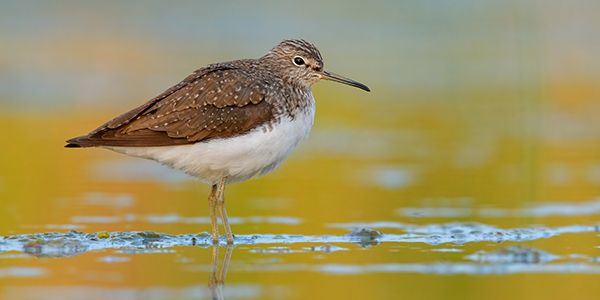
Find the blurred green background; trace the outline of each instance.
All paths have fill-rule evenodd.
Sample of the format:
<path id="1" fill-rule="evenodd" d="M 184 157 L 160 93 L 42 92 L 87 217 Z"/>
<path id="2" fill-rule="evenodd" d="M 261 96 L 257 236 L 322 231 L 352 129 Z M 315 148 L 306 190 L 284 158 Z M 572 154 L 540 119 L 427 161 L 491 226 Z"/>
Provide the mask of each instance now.
<path id="1" fill-rule="evenodd" d="M 260 56 L 284 38 L 302 38 L 314 43 L 323 55 L 326 69 L 363 82 L 373 90 L 371 94 L 328 82 L 319 83 L 313 88 L 317 103 L 316 124 L 310 136 L 279 170 L 264 178 L 230 186 L 227 191 L 229 214 L 237 217 L 288 216 L 294 222 L 242 222 L 232 225 L 235 233 L 345 234 L 343 230 L 325 226 L 332 223 L 392 221 L 422 224 L 453 221 L 439 216 L 419 218 L 401 213 L 403 208 L 487 208 L 516 209 L 532 203 L 563 202 L 576 206 L 600 199 L 600 1 L 299 1 L 0 1 L 0 235 L 74 229 L 92 232 L 102 230 L 154 230 L 172 233 L 208 231 L 208 225 L 179 222 L 160 224 L 146 221 L 148 216 L 206 216 L 208 188 L 183 175 L 149 162 L 99 150 L 62 149 L 65 139 L 85 133 L 114 116 L 152 98 L 199 67 L 215 62 Z M 598 278 L 586 275 L 515 275 L 499 277 L 441 277 L 434 275 L 363 274 L 341 277 L 306 272 L 238 273 L 232 266 L 230 282 L 255 285 L 261 293 L 248 298 L 397 298 L 401 295 L 470 299 L 528 298 L 577 295 L 594 298 L 600 291 L 593 283 Z M 13 299 L 42 286 L 84 287 L 93 286 L 100 300 L 106 291 L 163 286 L 172 287 L 203 280 L 174 262 L 177 253 L 134 257 L 129 263 L 106 266 L 96 260 L 107 253 L 94 253 L 60 260 L 0 260 L 0 267 L 42 264 L 52 275 L 36 279 L 0 277 L 0 298 Z M 444 261 L 421 245 L 387 246 L 365 251 L 359 249 L 326 257 L 327 262 Z M 459 216 L 459 221 L 477 221 L 503 227 L 550 226 L 597 223 L 598 215 L 592 213 L 566 217 L 512 217 L 488 219 L 475 215 Z M 581 253 L 598 256 L 596 234 L 569 241 L 545 242 L 544 249 L 566 254 Z M 234 262 L 254 263 L 257 258 L 242 248 L 234 256 Z M 299 253 L 292 261 L 310 263 L 321 258 Z M 170 275 L 168 281 L 151 275 L 155 269 Z M 193 253 L 208 263 L 209 252 Z M 503 287 L 490 296 L 485 287 Z M 275 263 L 290 261 L 274 254 Z M 535 280 L 536 284 L 522 284 L 523 279 Z M 351 280 L 364 283 L 349 287 Z M 467 247 L 471 253 L 481 245 Z"/>

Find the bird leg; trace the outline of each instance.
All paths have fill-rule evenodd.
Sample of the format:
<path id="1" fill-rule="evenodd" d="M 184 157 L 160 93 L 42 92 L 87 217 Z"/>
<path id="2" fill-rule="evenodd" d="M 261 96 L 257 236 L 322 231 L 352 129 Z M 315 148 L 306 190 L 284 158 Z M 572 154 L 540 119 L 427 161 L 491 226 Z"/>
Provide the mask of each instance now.
<path id="1" fill-rule="evenodd" d="M 226 177 L 222 177 L 217 186 L 217 208 L 220 213 L 222 222 L 226 232 L 227 244 L 233 244 L 234 238 L 231 228 L 228 222 L 228 218 L 227 213 L 225 208 L 224 193 L 225 186 L 226 182 Z"/>
<path id="2" fill-rule="evenodd" d="M 216 184 L 212 186 L 211 192 L 208 199 L 209 201 L 209 207 L 212 230 L 211 233 L 213 244 L 218 244 L 219 238 L 217 218 L 217 193 L 218 189 Z"/>

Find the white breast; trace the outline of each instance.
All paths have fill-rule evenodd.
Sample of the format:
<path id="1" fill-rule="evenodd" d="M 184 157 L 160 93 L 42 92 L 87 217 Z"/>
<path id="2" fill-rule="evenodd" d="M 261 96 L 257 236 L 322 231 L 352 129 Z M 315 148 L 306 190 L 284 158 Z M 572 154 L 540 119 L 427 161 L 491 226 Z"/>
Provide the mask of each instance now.
<path id="1" fill-rule="evenodd" d="M 224 139 L 217 139 L 186 145 L 151 147 L 105 147 L 118 152 L 133 156 L 155 160 L 170 167 L 181 170 L 210 184 L 214 184 L 223 176 L 227 176 L 227 182 L 243 181 L 257 175 L 263 175 L 277 168 L 303 138 L 307 136 L 313 124 L 315 109 L 313 100 L 310 107 L 299 113 L 292 119 L 288 117 L 282 117 L 280 121 L 270 126 L 261 126 L 243 135 Z"/>

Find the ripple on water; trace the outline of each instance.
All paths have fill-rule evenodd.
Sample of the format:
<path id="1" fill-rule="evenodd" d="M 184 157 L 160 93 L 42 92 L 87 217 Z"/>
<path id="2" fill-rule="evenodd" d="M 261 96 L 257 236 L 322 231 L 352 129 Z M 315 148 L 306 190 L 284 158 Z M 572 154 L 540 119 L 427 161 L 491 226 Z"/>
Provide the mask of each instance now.
<path id="1" fill-rule="evenodd" d="M 193 178 L 186 174 L 156 163 L 150 161 L 140 160 L 116 159 L 110 160 L 99 161 L 91 166 L 91 173 L 93 177 L 100 180 L 117 181 L 125 181 L 130 182 L 135 180 L 142 181 L 163 182 L 173 184 L 192 180 Z"/>
<path id="2" fill-rule="evenodd" d="M 445 218 L 472 217 L 474 216 L 486 218 L 521 217 L 540 217 L 561 216 L 565 217 L 599 215 L 600 213 L 600 199 L 594 199 L 583 203 L 565 202 L 553 202 L 534 204 L 521 208 L 510 209 L 506 208 L 480 208 L 442 207 L 406 208 L 401 208 L 396 211 L 399 215 L 418 218 Z"/>
<path id="3" fill-rule="evenodd" d="M 557 227 L 538 227 L 503 229 L 489 225 L 477 223 L 454 223 L 419 225 L 388 222 L 379 223 L 356 223 L 332 224 L 331 227 L 353 228 L 352 233 L 344 235 L 324 235 L 320 236 L 277 234 L 235 235 L 235 245 L 263 245 L 306 243 L 321 244 L 357 244 L 364 247 L 376 245 L 380 243 L 423 243 L 433 245 L 448 243 L 455 244 L 462 244 L 487 241 L 497 242 L 514 241 L 528 241 L 548 238 L 564 234 L 592 232 L 597 232 L 599 227 L 577 225 Z M 212 239 L 209 233 L 175 235 L 152 232 L 115 232 L 87 233 L 73 231 L 66 233 L 47 233 L 25 234 L 0 237 L 0 252 L 14 251 L 27 253 L 38 256 L 69 256 L 101 249 L 123 249 L 123 251 L 141 251 L 172 248 L 178 246 L 212 245 Z M 371 228 L 386 228 L 387 225 L 393 228 L 400 228 L 405 232 L 400 234 L 386 234 Z M 222 236 L 220 244 L 226 243 Z"/>
<path id="4" fill-rule="evenodd" d="M 46 274 L 46 270 L 42 268 L 30 267 L 10 267 L 6 268 L 0 268 L 0 278 L 11 277 L 38 277 L 42 276 Z"/>
<path id="5" fill-rule="evenodd" d="M 293 217 L 281 216 L 252 216 L 248 217 L 229 217 L 228 219 L 230 224 L 276 224 L 297 225 L 301 223 L 301 219 Z M 163 224 L 181 223 L 186 224 L 210 224 L 210 218 L 206 217 L 186 217 L 175 214 L 168 215 L 150 215 L 143 218 L 150 223 Z"/>
<path id="6" fill-rule="evenodd" d="M 255 248 L 248 250 L 252 253 L 271 254 L 275 254 L 298 253 L 316 252 L 325 253 L 331 253 L 341 251 L 345 251 L 349 249 L 347 248 L 341 247 L 333 245 L 320 245 L 316 246 L 304 247 L 297 249 L 293 249 L 289 247 L 281 246 L 277 246 L 265 248 Z"/>
<path id="7" fill-rule="evenodd" d="M 271 234 L 237 235 L 234 243 L 238 245 L 248 245 L 249 252 L 269 256 L 290 253 L 318 252 L 322 254 L 350 250 L 343 245 L 359 245 L 363 247 L 394 243 L 461 244 L 488 241 L 500 242 L 509 241 L 527 241 L 549 238 L 564 234 L 597 232 L 597 227 L 576 225 L 557 227 L 536 227 L 503 229 L 481 223 L 454 223 L 419 225 L 390 222 L 354 223 L 333 224 L 332 227 L 353 228 L 352 232 L 344 235 L 305 235 Z M 600 274 L 600 267 L 594 257 L 576 254 L 560 256 L 538 249 L 521 246 L 511 246 L 491 251 L 480 251 L 465 255 L 461 261 L 424 263 L 339 264 L 288 264 L 279 261 L 251 264 L 240 262 L 235 266 L 237 272 L 276 272 L 307 271 L 341 275 L 362 273 L 421 273 L 447 275 L 452 274 L 470 274 L 475 275 L 533 273 L 563 273 Z M 174 253 L 178 251 L 175 247 L 188 246 L 208 247 L 213 244 L 209 233 L 176 235 L 153 232 L 110 232 L 88 233 L 73 231 L 65 233 L 40 233 L 5 236 L 0 237 L 0 253 L 7 252 L 1 258 L 10 258 L 21 253 L 45 257 L 60 257 L 77 255 L 88 252 L 107 249 L 117 249 L 112 254 L 100 257 L 97 261 L 110 264 L 130 262 L 132 255 L 151 253 Z M 0 268 L 0 277 L 44 276 L 45 270 L 38 268 Z M 430 251 L 439 252 L 457 252 L 465 250 L 454 247 L 441 247 Z M 405 232 L 398 234 L 385 233 L 374 229 L 389 228 L 400 229 Z M 197 266 L 189 270 L 208 270 L 211 266 Z M 296 247 L 289 246 L 298 243 L 303 245 Z M 219 243 L 225 244 L 224 237 Z"/>
<path id="8" fill-rule="evenodd" d="M 208 287 L 201 285 L 196 285 L 177 287 L 144 287 L 140 288 L 128 287 L 106 287 L 84 286 L 59 286 L 9 286 L 3 287 L 3 295 L 8 299 L 84 299 L 89 300 L 122 299 L 177 299 L 181 300 L 196 299 L 211 299 L 213 294 Z M 228 284 L 226 289 L 223 290 L 223 298 L 228 299 L 259 299 L 263 298 L 263 294 L 268 294 L 269 290 L 259 285 L 243 284 Z"/>
<path id="9" fill-rule="evenodd" d="M 416 181 L 414 168 L 403 166 L 393 166 L 388 166 L 374 167 L 361 178 L 361 182 L 371 183 L 377 186 L 388 189 L 396 189 L 405 188 L 411 185 Z"/>
<path id="10" fill-rule="evenodd" d="M 558 259 L 562 257 L 534 248 L 521 246 L 511 246 L 499 249 L 495 251 L 479 251 L 473 254 L 467 255 L 465 258 L 476 262 L 483 263 L 519 264 L 537 264 L 550 262 Z"/>
<path id="11" fill-rule="evenodd" d="M 432 249 L 429 251 L 436 252 L 453 253 L 463 252 L 464 251 L 463 249 L 455 248 L 435 248 L 437 249 Z"/>
<path id="12" fill-rule="evenodd" d="M 76 224 L 99 224 L 122 223 L 141 221 L 144 221 L 153 224 L 210 224 L 210 218 L 206 217 L 186 217 L 175 214 L 138 216 L 133 214 L 128 214 L 120 216 L 73 216 L 70 221 Z M 228 218 L 230 224 L 274 224 L 297 225 L 302 223 L 302 220 L 298 218 L 285 216 L 251 216 L 247 217 L 232 217 Z M 52 228 L 59 229 L 80 229 L 81 225 L 64 224 L 66 225 L 53 225 Z"/>
<path id="13" fill-rule="evenodd" d="M 457 262 L 443 262 L 439 263 L 392 263 L 370 264 L 250 264 L 238 266 L 238 271 L 249 272 L 291 272 L 295 271 L 325 273 L 339 275 L 367 274 L 372 273 L 412 273 L 446 275 L 494 275 L 544 273 L 589 274 L 600 274 L 600 266 L 595 264 L 581 263 L 563 263 L 545 264 L 497 263 L 493 264 L 489 263 L 483 264 L 479 263 Z"/>
<path id="14" fill-rule="evenodd" d="M 99 258 L 98 261 L 111 264 L 114 263 L 123 263 L 131 261 L 129 257 L 121 256 L 117 256 L 107 255 L 109 256 L 104 256 Z"/>
<path id="15" fill-rule="evenodd" d="M 81 199 L 82 204 L 92 206 L 107 206 L 119 208 L 126 208 L 130 207 L 134 204 L 135 200 L 132 195 L 126 194 L 117 194 L 115 195 L 98 192 L 90 192 L 83 194 L 82 201 Z"/>
<path id="16" fill-rule="evenodd" d="M 564 234 L 573 233 L 598 232 L 600 227 L 596 226 L 575 225 L 556 227 L 546 227 L 536 226 L 521 228 L 504 229 L 489 225 L 473 222 L 455 222 L 439 224 L 433 224 L 419 225 L 394 222 L 376 222 L 372 223 L 344 223 L 330 224 L 330 227 L 353 229 L 351 228 L 385 228 L 402 229 L 406 234 L 383 234 L 377 241 L 414 242 L 420 242 L 434 245 L 446 243 L 462 244 L 476 242 L 490 241 L 494 242 L 517 241 L 527 241 L 548 238 Z"/>

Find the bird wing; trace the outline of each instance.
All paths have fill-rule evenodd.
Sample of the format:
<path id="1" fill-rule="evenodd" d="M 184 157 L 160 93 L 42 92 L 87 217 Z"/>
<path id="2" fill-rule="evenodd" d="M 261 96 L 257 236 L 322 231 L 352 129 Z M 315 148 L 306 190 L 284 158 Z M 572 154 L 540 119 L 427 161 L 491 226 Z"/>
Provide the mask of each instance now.
<path id="1" fill-rule="evenodd" d="M 273 108 L 269 101 L 264 101 L 268 97 L 267 84 L 246 71 L 230 63 L 212 65 L 198 70 L 176 85 L 144 104 L 109 121 L 87 135 L 68 140 L 66 147 L 116 146 L 135 147 L 161 146 L 187 144 L 214 138 L 223 138 L 245 133 L 273 118 Z"/>

